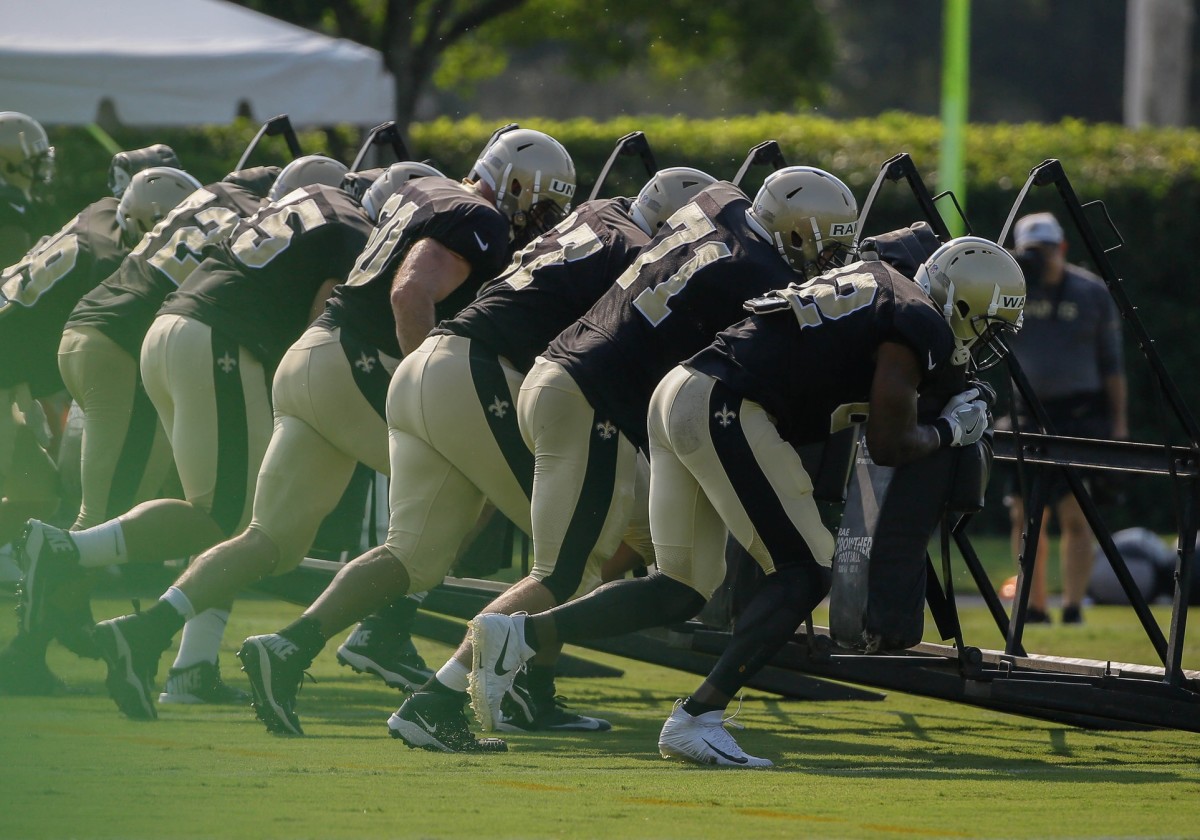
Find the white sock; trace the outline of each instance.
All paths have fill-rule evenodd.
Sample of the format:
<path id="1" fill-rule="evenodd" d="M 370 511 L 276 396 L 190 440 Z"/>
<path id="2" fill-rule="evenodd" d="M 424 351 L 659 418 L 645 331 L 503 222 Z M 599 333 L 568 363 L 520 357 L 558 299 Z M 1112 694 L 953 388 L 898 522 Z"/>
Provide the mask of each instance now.
<path id="1" fill-rule="evenodd" d="M 200 662 L 216 662 L 222 637 L 230 615 L 228 610 L 211 608 L 200 613 L 185 623 L 179 649 L 173 668 L 182 669 Z"/>
<path id="2" fill-rule="evenodd" d="M 95 567 L 125 564 L 129 560 L 120 519 L 114 519 L 81 531 L 70 532 L 70 536 L 74 542 L 79 552 L 79 562 L 82 567 Z"/>
<path id="3" fill-rule="evenodd" d="M 171 586 L 159 599 L 168 603 L 188 622 L 197 616 L 196 611 L 190 600 L 184 592 L 175 586 Z"/>
<path id="4" fill-rule="evenodd" d="M 435 674 L 437 680 L 446 687 L 459 692 L 466 692 L 468 688 L 470 670 L 452 657 Z"/>

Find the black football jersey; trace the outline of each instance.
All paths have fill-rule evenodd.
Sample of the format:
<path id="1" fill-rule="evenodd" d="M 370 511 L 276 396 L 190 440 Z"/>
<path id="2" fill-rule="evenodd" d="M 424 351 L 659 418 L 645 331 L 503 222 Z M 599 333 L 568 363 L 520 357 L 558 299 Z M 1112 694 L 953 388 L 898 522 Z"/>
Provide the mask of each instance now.
<path id="1" fill-rule="evenodd" d="M 190 276 L 193 271 L 228 235 L 240 220 L 254 214 L 266 201 L 244 187 L 232 183 L 218 182 L 197 190 L 172 210 L 123 260 L 118 270 L 80 300 L 67 322 L 67 326 L 87 326 L 96 328 L 137 359 L 143 339 L 165 298 Z"/>
<path id="2" fill-rule="evenodd" d="M 56 233 L 28 252 L 24 258 L 0 272 L 0 379 L 0 387 L 8 387 L 21 382 L 28 383 L 35 396 L 43 396 L 63 388 L 57 365 L 57 350 L 66 320 L 79 299 L 117 268 L 129 249 L 122 242 L 117 217 L 118 199 L 105 197 L 88 206 Z"/>
<path id="3" fill-rule="evenodd" d="M 795 295 L 777 311 L 753 315 L 719 334 L 712 344 L 687 361 L 689 365 L 720 380 L 745 397 L 762 405 L 775 419 L 781 437 L 796 445 L 822 441 L 831 433 L 866 418 L 877 350 L 884 341 L 906 344 L 917 355 L 923 374 L 920 393 L 948 381 L 952 389 L 939 395 L 938 408 L 961 387 L 961 368 L 950 364 L 955 340 L 942 314 L 921 288 L 885 263 L 871 260 L 836 269 L 801 285 L 792 285 Z"/>
<path id="4" fill-rule="evenodd" d="M 31 248 L 44 231 L 41 225 L 43 213 L 39 204 L 29 199 L 24 192 L 7 184 L 0 183 L 0 269 L 9 266 L 19 261 Z"/>
<path id="5" fill-rule="evenodd" d="M 200 321 L 252 351 L 268 370 L 273 370 L 291 343 L 308 327 L 314 296 L 326 279 L 345 278 L 368 238 L 373 226 L 362 207 L 344 191 L 327 185 L 313 185 L 293 192 L 238 223 L 231 233 L 164 302 L 158 314 L 181 314 Z"/>
<path id="6" fill-rule="evenodd" d="M 499 277 L 482 288 L 478 297 L 454 318 L 440 323 L 433 333 L 454 333 L 481 342 L 495 353 L 508 359 L 519 371 L 526 372 L 532 367 L 533 361 L 561 331 L 586 312 L 628 266 L 650 237 L 631 219 L 632 199 L 613 198 L 585 202 L 553 229 L 523 248 Z"/>
<path id="7" fill-rule="evenodd" d="M 482 284 L 494 278 L 503 268 L 508 257 L 509 223 L 494 205 L 454 180 L 431 176 L 410 181 L 384 204 L 376 227 L 345 283 L 337 287 L 317 324 L 350 331 L 385 354 L 397 358 L 401 356 L 390 299 L 393 276 L 409 249 L 421 239 L 432 238 L 470 263 L 470 276 L 446 299 L 437 304 L 435 317 L 440 321 L 454 316 L 474 297 Z"/>
<path id="8" fill-rule="evenodd" d="M 718 183 L 702 191 L 693 201 L 677 212 L 647 245 L 611 288 L 582 316 L 552 341 L 543 355 L 566 368 L 594 408 L 613 422 L 637 447 L 647 448 L 646 415 L 652 393 L 663 376 L 674 366 L 709 344 L 717 332 L 744 318 L 743 302 L 748 298 L 788 284 L 796 277 L 773 245 L 752 227 L 746 214 L 751 205 L 745 194 L 729 183 Z"/>

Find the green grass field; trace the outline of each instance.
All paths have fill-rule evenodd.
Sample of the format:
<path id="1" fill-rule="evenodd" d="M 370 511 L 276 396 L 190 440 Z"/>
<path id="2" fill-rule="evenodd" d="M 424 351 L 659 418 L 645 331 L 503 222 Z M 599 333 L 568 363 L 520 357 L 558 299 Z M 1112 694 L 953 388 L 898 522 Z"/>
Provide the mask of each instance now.
<path id="1" fill-rule="evenodd" d="M 694 676 L 597 654 L 583 655 L 626 669 L 624 678 L 561 679 L 559 689 L 576 708 L 604 714 L 615 724 L 612 733 L 512 736 L 507 755 L 443 755 L 408 749 L 387 736 L 385 720 L 402 698 L 376 681 L 336 666 L 332 645 L 312 666 L 317 683 L 304 686 L 299 706 L 307 737 L 269 737 L 248 708 L 167 707 L 155 723 L 121 718 L 103 691 L 103 666 L 52 648 L 51 664 L 77 692 L 56 698 L 0 698 L 0 838 L 117 838 L 632 837 L 1171 837 L 1200 837 L 1200 734 L 1176 731 L 1106 732 L 1083 730 L 893 692 L 882 702 L 796 702 L 751 692 L 738 719 L 748 727 L 735 735 L 747 749 L 777 762 L 774 771 L 721 771 L 668 762 L 657 757 L 656 735 L 673 702 L 699 682 Z M 1116 608 L 1092 609 L 1084 628 L 1035 628 L 1030 647 L 1044 633 L 1084 655 L 1120 659 L 1112 649 L 1130 636 Z M 245 687 L 232 652 L 245 635 L 273 630 L 296 615 L 300 608 L 261 597 L 240 601 L 226 635 L 223 662 L 227 680 Z M 108 598 L 96 601 L 98 617 L 126 611 L 129 603 Z M 417 640 L 430 664 L 441 663 L 449 648 Z M 968 636 L 985 623 L 973 608 L 967 611 Z M 3 623 L 0 644 L 13 633 L 12 621 Z M 0 610 L 7 610 L 13 598 L 2 595 Z"/>

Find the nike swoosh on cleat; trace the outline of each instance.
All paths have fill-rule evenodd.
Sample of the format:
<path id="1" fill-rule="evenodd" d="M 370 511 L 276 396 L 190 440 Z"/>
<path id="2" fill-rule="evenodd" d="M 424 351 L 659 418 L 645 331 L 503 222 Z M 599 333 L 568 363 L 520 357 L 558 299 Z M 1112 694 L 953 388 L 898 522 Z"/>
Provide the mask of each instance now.
<path id="1" fill-rule="evenodd" d="M 744 764 L 748 763 L 748 758 L 744 757 L 737 757 L 729 754 L 721 750 L 713 745 L 705 739 L 702 739 L 705 744 L 717 754 L 737 764 Z"/>
<path id="2" fill-rule="evenodd" d="M 494 671 L 497 676 L 503 676 L 508 673 L 510 669 L 502 669 L 501 667 L 508 645 L 511 633 L 507 633 L 495 666 Z"/>
<path id="3" fill-rule="evenodd" d="M 416 722 L 422 726 L 431 736 L 435 736 L 437 731 L 437 725 L 429 722 L 418 712 L 412 712 Z"/>

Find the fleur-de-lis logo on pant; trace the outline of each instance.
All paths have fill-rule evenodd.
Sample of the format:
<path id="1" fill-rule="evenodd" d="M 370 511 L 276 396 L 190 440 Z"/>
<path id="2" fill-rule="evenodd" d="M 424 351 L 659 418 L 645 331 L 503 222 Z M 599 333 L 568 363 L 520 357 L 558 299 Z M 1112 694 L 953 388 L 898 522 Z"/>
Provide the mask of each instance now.
<path id="1" fill-rule="evenodd" d="M 378 360 L 374 357 L 370 356 L 365 352 L 361 352 L 360 359 L 353 364 L 367 374 L 370 374 Z"/>
<path id="2" fill-rule="evenodd" d="M 730 410 L 725 403 L 720 411 L 714 412 L 714 416 L 722 427 L 725 428 L 729 426 L 737 416 L 736 412 Z"/>
<path id="3" fill-rule="evenodd" d="M 501 400 L 499 396 L 495 396 L 493 403 L 489 405 L 487 410 L 492 413 L 498 418 L 503 418 L 510 406 L 510 402 L 503 400 Z"/>
<path id="4" fill-rule="evenodd" d="M 221 357 L 217 361 L 217 363 L 224 373 L 229 374 L 237 365 L 237 360 L 230 355 L 228 351 Z"/>
<path id="5" fill-rule="evenodd" d="M 599 435 L 604 440 L 610 440 L 617 432 L 617 427 L 609 421 L 607 420 L 596 424 L 595 428 Z"/>

